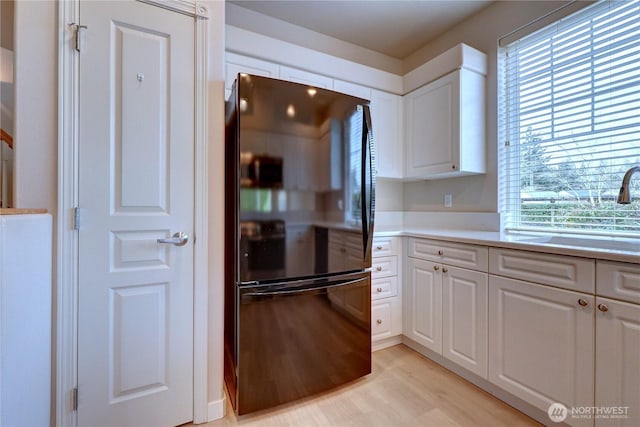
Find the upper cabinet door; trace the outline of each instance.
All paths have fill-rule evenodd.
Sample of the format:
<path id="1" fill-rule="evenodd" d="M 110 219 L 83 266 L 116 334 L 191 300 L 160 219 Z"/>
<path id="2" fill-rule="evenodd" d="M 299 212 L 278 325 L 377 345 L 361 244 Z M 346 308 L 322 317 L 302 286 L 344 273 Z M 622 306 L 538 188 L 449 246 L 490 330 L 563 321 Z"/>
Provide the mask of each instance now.
<path id="1" fill-rule="evenodd" d="M 485 161 L 484 76 L 465 69 L 460 69 L 444 76 L 410 93 L 405 96 L 405 121 L 407 136 L 405 171 L 407 179 L 434 179 L 481 173 L 486 171 Z"/>
<path id="2" fill-rule="evenodd" d="M 402 107 L 401 96 L 376 90 L 371 90 L 371 110 L 374 142 L 376 151 L 376 165 L 377 177 L 382 178 L 400 179 L 403 178 L 403 165 L 404 153 L 402 139 Z"/>
<path id="3" fill-rule="evenodd" d="M 278 78 L 280 66 L 277 64 L 254 58 L 231 53 L 226 53 L 225 78 L 225 99 L 227 99 L 230 93 L 234 81 L 237 77 L 238 73 L 244 73 L 267 77 Z"/>
<path id="4" fill-rule="evenodd" d="M 333 80 L 333 90 L 346 94 L 367 100 L 371 100 L 372 92 L 370 88 L 356 84 L 339 80 Z"/>
<path id="5" fill-rule="evenodd" d="M 293 68 L 284 66 L 280 66 L 280 79 L 326 89 L 333 89 L 333 79 L 328 77 Z"/>

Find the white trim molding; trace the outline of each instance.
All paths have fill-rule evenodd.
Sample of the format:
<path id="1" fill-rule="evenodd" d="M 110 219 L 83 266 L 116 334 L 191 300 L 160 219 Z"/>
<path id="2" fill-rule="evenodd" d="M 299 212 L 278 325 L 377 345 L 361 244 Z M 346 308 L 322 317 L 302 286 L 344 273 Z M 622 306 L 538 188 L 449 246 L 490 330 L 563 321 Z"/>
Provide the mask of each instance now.
<path id="1" fill-rule="evenodd" d="M 208 8 L 205 3 L 191 0 L 137 0 L 137 1 L 166 9 L 175 12 L 184 14 L 189 16 L 207 19 L 208 17 Z"/>
<path id="2" fill-rule="evenodd" d="M 77 166 L 78 145 L 79 60 L 73 45 L 75 38 L 75 30 L 72 24 L 79 22 L 79 0 L 59 2 L 58 51 L 58 192 L 56 279 L 56 371 L 55 426 L 68 427 L 77 425 L 77 418 L 73 406 L 73 391 L 77 384 L 77 312 L 78 284 L 78 235 L 73 226 L 73 209 L 78 205 Z"/>
<path id="3" fill-rule="evenodd" d="M 78 234 L 73 225 L 73 212 L 78 203 L 78 152 L 79 58 L 73 46 L 75 35 L 72 23 L 80 23 L 80 0 L 59 1 L 58 18 L 58 89 L 59 93 L 58 112 L 58 191 L 57 253 L 56 352 L 55 425 L 61 427 L 76 427 L 78 422 L 73 406 L 74 400 L 74 390 L 77 386 L 78 282 Z M 208 277 L 208 222 L 209 212 L 208 189 L 208 132 L 207 125 L 209 44 L 209 5 L 205 1 L 199 2 L 184 0 L 137 0 L 194 17 L 195 21 L 195 59 L 196 63 L 195 90 L 196 101 L 195 110 L 195 229 L 196 241 L 194 251 L 194 365 L 193 422 L 198 423 L 207 422 L 212 414 L 218 418 L 224 415 L 224 398 L 217 410 L 212 410 L 208 398 Z"/>

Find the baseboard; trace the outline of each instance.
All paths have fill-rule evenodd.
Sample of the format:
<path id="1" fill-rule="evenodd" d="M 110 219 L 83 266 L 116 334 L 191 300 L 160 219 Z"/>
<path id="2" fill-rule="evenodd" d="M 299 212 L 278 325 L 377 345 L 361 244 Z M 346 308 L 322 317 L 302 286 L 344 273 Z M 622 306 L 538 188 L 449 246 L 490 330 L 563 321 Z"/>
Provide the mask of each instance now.
<path id="1" fill-rule="evenodd" d="M 402 343 L 402 336 L 400 335 L 390 337 L 372 342 L 372 352 L 378 351 L 398 344 Z"/>
<path id="2" fill-rule="evenodd" d="M 401 339 L 403 344 L 426 357 L 450 371 L 466 380 L 490 394 L 544 425 L 548 425 L 550 421 L 546 411 L 541 410 L 521 399 L 507 392 L 485 379 L 465 369 L 411 339 L 403 335 Z M 558 424 L 558 426 L 563 426 L 567 424 Z"/>
<path id="3" fill-rule="evenodd" d="M 208 403 L 208 413 L 207 422 L 217 420 L 223 418 L 226 414 L 226 395 L 223 394 L 222 400 L 213 401 Z"/>

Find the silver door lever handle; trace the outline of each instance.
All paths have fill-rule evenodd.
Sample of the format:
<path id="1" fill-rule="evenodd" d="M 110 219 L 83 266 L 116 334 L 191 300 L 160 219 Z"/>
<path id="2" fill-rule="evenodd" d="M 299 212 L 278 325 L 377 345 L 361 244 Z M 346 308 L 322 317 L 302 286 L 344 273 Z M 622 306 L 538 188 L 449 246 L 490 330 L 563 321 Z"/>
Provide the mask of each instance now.
<path id="1" fill-rule="evenodd" d="M 161 239 L 157 239 L 157 243 L 160 244 L 171 244 L 177 246 L 183 246 L 187 244 L 189 239 L 189 235 L 187 233 L 181 232 L 176 232 L 171 238 Z"/>

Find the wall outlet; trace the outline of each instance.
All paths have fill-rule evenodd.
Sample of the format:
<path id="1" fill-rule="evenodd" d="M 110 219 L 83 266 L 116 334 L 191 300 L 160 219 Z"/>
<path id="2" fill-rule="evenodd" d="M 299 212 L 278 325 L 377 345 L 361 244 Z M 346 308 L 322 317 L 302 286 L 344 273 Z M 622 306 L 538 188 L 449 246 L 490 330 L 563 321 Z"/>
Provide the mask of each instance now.
<path id="1" fill-rule="evenodd" d="M 444 197 L 444 207 L 447 208 L 451 208 L 452 206 L 452 194 L 445 194 Z"/>

